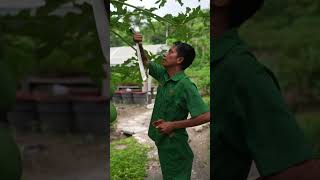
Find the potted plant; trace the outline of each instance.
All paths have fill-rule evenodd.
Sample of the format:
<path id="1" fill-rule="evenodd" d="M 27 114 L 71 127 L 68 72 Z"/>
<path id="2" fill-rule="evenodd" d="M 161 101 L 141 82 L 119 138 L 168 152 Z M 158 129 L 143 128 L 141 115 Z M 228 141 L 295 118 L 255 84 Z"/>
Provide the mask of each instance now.
<path id="1" fill-rule="evenodd" d="M 131 93 L 133 94 L 133 100 L 134 104 L 136 104 L 145 105 L 147 102 L 147 92 L 138 91 L 136 92 Z"/>
<path id="2" fill-rule="evenodd" d="M 86 133 L 100 135 L 105 135 L 106 133 L 108 114 L 109 102 L 106 97 L 100 96 L 78 96 L 72 98 L 72 110 L 75 118 L 74 121 L 74 127 L 75 132 L 82 133 Z"/>
<path id="3" fill-rule="evenodd" d="M 42 131 L 52 133 L 66 133 L 70 131 L 71 130 L 72 122 L 72 115 L 70 98 L 69 97 L 64 95 L 62 96 L 54 96 L 46 94 L 45 93 L 41 94 L 37 93 L 35 97 L 37 104 L 37 108 L 39 120 L 41 124 L 41 127 Z"/>
<path id="4" fill-rule="evenodd" d="M 17 132 L 23 133 L 32 131 L 33 129 L 37 129 L 36 125 L 38 124 L 36 120 L 37 119 L 36 114 L 36 103 L 35 103 L 33 95 L 30 93 L 18 91 L 16 94 L 16 103 L 14 108 L 10 113 L 9 111 L 7 115 L 9 123 L 15 128 Z"/>

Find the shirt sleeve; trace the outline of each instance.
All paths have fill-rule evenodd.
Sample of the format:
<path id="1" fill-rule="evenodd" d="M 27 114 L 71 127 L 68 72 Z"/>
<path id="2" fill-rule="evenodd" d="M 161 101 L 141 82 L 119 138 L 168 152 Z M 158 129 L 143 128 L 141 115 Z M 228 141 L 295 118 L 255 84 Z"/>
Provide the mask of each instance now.
<path id="1" fill-rule="evenodd" d="M 195 84 L 193 83 L 187 83 L 185 84 L 184 97 L 186 101 L 187 108 L 191 115 L 191 117 L 195 117 L 207 112 L 209 112 L 209 108 L 208 107 L 205 103 L 200 95 L 198 90 Z"/>
<path id="2" fill-rule="evenodd" d="M 279 89 L 273 75 L 271 77 L 270 73 L 263 68 L 262 68 L 242 78 L 240 83 L 237 84 L 238 89 L 236 94 L 237 98 L 236 104 L 238 104 L 244 116 L 244 129 L 247 145 L 251 155 L 256 164 L 257 168 L 262 176 L 266 176 L 283 170 L 304 160 L 313 158 L 311 149 L 304 139 L 304 136 L 297 123 L 293 115 L 287 109 Z"/>
<path id="3" fill-rule="evenodd" d="M 164 67 L 154 62 L 150 61 L 149 60 L 148 66 L 149 70 L 149 74 L 158 81 L 159 81 L 163 78 L 165 73 L 166 73 L 166 71 Z"/>

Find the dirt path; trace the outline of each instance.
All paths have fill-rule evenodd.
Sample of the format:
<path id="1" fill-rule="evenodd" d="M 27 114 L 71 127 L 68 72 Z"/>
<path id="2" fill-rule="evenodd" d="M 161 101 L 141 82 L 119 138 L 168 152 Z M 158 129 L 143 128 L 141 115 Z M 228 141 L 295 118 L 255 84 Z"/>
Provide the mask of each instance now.
<path id="1" fill-rule="evenodd" d="M 161 180 L 162 178 L 160 166 L 158 158 L 157 150 L 154 143 L 147 135 L 148 128 L 152 112 L 152 108 L 146 108 L 145 106 L 129 105 L 117 105 L 118 108 L 117 131 L 123 131 L 127 133 L 133 133 L 133 137 L 134 137 L 141 143 L 149 145 L 152 149 L 149 153 L 149 159 L 148 176 L 144 179 L 149 180 Z M 192 175 L 192 180 L 210 180 L 210 166 L 209 143 L 209 124 L 188 129 L 188 133 L 190 138 L 190 145 L 194 153 L 194 159 Z"/>
<path id="2" fill-rule="evenodd" d="M 17 135 L 16 138 L 22 152 L 23 164 L 23 180 L 92 180 L 106 179 L 106 175 L 105 164 L 106 160 L 105 151 L 106 151 L 105 138 L 99 138 L 91 136 L 59 135 L 36 134 L 29 134 Z"/>

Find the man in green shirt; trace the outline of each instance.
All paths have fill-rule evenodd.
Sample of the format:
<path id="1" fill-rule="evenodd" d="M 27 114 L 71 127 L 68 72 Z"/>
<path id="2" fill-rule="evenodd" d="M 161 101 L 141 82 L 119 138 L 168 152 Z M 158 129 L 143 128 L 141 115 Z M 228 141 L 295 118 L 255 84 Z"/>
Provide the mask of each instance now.
<path id="1" fill-rule="evenodd" d="M 212 53 L 211 64 L 211 85 L 212 105 L 211 110 L 213 114 L 211 131 L 212 158 L 211 166 L 213 169 L 211 177 L 215 180 L 246 180 L 253 160 L 263 180 L 271 180 L 320 179 L 315 170 L 318 166 L 315 161 L 309 161 L 312 157 L 312 152 L 310 146 L 306 143 L 303 135 L 296 122 L 294 117 L 288 110 L 281 95 L 280 88 L 276 79 L 272 72 L 257 61 L 246 45 L 238 36 L 238 29 L 242 23 L 254 14 L 263 5 L 263 0 L 213 0 L 211 3 L 211 9 L 213 20 L 211 46 Z M 306 175 L 302 172 L 311 172 Z M 305 171 L 308 166 L 310 171 Z"/>
<path id="2" fill-rule="evenodd" d="M 210 116 L 209 109 L 203 101 L 199 93 L 195 84 L 188 78 L 184 72 L 184 70 L 190 66 L 194 60 L 195 54 L 193 47 L 185 43 L 177 42 L 173 45 L 165 56 L 161 65 L 148 61 L 144 53 L 141 42 L 142 42 L 142 35 L 136 32 L 133 36 L 134 41 L 139 43 L 140 48 L 143 61 L 145 66 L 149 68 L 149 74 L 159 82 L 156 99 L 149 127 L 148 135 L 155 143 L 158 149 L 161 168 L 164 180 L 189 180 L 191 176 L 193 156 L 193 153 L 188 143 L 188 135 L 185 128 L 202 124 L 210 121 Z M 191 119 L 187 119 L 189 112 L 191 115 Z"/>

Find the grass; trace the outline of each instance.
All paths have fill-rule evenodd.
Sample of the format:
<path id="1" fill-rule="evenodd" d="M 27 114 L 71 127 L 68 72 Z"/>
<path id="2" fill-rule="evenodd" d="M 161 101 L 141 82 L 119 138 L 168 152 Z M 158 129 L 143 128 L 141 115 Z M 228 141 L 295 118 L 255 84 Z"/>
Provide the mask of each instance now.
<path id="1" fill-rule="evenodd" d="M 319 159 L 320 157 L 320 112 L 310 112 L 306 113 L 302 113 L 297 115 L 297 118 L 300 126 L 304 132 L 307 138 L 313 147 L 316 155 Z"/>
<path id="2" fill-rule="evenodd" d="M 112 142 L 110 148 L 111 152 L 110 153 L 110 175 L 111 179 L 116 180 L 142 180 L 147 176 L 146 170 L 148 159 L 147 155 L 149 148 L 144 145 L 139 144 L 134 138 L 130 137 L 130 138 L 123 139 Z"/>
<path id="3" fill-rule="evenodd" d="M 207 105 L 209 108 L 210 106 L 210 96 L 204 96 L 202 97 L 204 101 Z"/>

